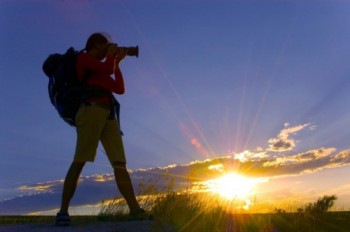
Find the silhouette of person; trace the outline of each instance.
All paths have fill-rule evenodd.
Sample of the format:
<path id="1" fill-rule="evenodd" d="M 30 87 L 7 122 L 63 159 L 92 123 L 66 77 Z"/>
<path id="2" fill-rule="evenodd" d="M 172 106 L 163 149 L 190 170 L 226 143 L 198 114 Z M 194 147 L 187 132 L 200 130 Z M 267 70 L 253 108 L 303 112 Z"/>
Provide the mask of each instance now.
<path id="1" fill-rule="evenodd" d="M 85 51 L 79 54 L 77 60 L 77 71 L 78 77 L 82 80 L 87 72 L 89 76 L 86 80 L 87 85 L 104 89 L 109 91 L 111 95 L 102 96 L 89 99 L 81 105 L 76 117 L 76 125 L 77 137 L 75 155 L 72 163 L 65 178 L 63 189 L 61 206 L 59 211 L 56 216 L 56 226 L 67 226 L 71 223 L 68 211 L 70 202 L 75 192 L 81 172 L 86 162 L 94 162 L 98 145 L 100 141 L 113 168 L 117 187 L 125 199 L 130 210 L 129 218 L 136 219 L 140 219 L 146 212 L 139 205 L 136 199 L 130 177 L 126 167 L 126 159 L 118 118 L 115 117 L 115 103 L 112 93 L 119 94 L 124 94 L 125 90 L 123 76 L 118 64 L 126 57 L 126 51 L 117 47 L 117 45 L 110 43 L 106 36 L 100 33 L 94 33 L 88 39 L 86 44 Z"/>

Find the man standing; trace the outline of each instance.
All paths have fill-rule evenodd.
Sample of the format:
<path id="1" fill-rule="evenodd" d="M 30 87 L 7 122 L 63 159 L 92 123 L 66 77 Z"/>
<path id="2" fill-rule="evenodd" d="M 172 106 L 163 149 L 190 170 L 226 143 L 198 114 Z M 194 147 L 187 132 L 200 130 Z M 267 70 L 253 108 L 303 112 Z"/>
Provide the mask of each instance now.
<path id="1" fill-rule="evenodd" d="M 136 199 L 130 177 L 126 167 L 126 161 L 124 149 L 119 123 L 116 117 L 114 101 L 111 93 L 122 94 L 125 92 L 123 76 L 118 64 L 123 60 L 126 55 L 126 51 L 109 42 L 106 36 L 100 33 L 94 33 L 88 38 L 84 52 L 80 53 L 77 60 L 77 72 L 81 82 L 83 78 L 88 86 L 100 88 L 107 91 L 106 96 L 91 98 L 84 102 L 79 109 L 76 118 L 76 124 L 77 138 L 75 156 L 66 176 L 63 189 L 61 207 L 56 216 L 56 226 L 66 226 L 70 225 L 70 220 L 68 210 L 70 202 L 75 192 L 80 174 L 86 162 L 94 162 L 99 141 L 101 142 L 112 166 L 114 170 L 115 179 L 119 190 L 125 199 L 130 210 L 130 218 L 133 219 L 141 218 L 145 215 L 145 211 L 139 205 Z M 84 77 L 88 72 L 88 78 Z"/>

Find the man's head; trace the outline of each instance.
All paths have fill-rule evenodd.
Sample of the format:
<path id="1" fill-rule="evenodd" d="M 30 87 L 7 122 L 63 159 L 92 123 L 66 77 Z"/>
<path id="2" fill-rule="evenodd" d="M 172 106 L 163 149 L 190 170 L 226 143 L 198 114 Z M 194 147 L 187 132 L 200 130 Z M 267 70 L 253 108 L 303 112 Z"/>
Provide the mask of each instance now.
<path id="1" fill-rule="evenodd" d="M 106 36 L 100 33 L 93 33 L 88 39 L 85 47 L 86 51 L 91 53 L 92 52 L 96 58 L 101 60 L 104 58 L 105 58 L 109 43 L 110 43 Z"/>

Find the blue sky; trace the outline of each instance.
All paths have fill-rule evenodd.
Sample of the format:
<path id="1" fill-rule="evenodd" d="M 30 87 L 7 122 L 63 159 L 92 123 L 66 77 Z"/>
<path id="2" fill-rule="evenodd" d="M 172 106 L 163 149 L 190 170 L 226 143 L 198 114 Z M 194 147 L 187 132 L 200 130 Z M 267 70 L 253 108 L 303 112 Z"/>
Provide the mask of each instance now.
<path id="1" fill-rule="evenodd" d="M 15 187 L 38 182 L 62 179 L 73 157 L 75 142 L 75 131 L 63 122 L 50 104 L 47 92 L 47 80 L 41 69 L 43 61 L 50 53 L 63 52 L 71 46 L 82 50 L 88 36 L 95 32 L 107 32 L 114 41 L 123 46 L 140 46 L 140 58 L 127 57 L 121 65 L 126 80 L 126 94 L 118 97 L 122 105 L 121 120 L 129 168 L 133 169 L 189 163 L 193 161 L 238 154 L 248 150 L 254 155 L 263 152 L 268 157 L 299 157 L 309 151 L 335 149 L 330 155 L 335 156 L 349 148 L 350 126 L 349 93 L 350 27 L 350 4 L 346 1 L 314 0 L 286 1 L 239 1 L 155 0 L 133 1 L 92 0 L 88 1 L 0 0 L 0 24 L 2 32 L 0 36 L 0 68 L 1 72 L 0 83 L 0 139 L 1 150 L 0 175 L 0 197 L 9 197 Z M 104 153 L 99 149 L 95 164 L 88 164 L 82 175 L 112 172 Z M 331 176 L 339 176 L 339 169 L 337 165 L 329 172 Z M 341 170 L 349 173 L 344 160 Z M 338 187 L 347 184 L 345 179 Z"/>

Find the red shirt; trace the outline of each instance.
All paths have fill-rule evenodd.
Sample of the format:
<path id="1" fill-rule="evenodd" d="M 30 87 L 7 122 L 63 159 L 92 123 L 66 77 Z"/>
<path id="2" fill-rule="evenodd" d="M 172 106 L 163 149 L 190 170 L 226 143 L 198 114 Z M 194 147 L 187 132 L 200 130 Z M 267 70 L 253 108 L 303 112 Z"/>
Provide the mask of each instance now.
<path id="1" fill-rule="evenodd" d="M 92 86 L 97 86 L 110 91 L 117 94 L 124 94 L 125 90 L 123 76 L 119 68 L 120 67 L 115 67 L 115 56 L 107 56 L 103 62 L 99 60 L 87 53 L 80 53 L 77 59 L 77 73 L 80 80 L 82 80 L 85 74 L 88 73 L 87 81 L 87 85 Z M 111 100 L 107 97 L 97 98 L 91 99 L 88 101 L 93 102 L 106 103 L 110 103 Z M 112 78 L 111 74 L 114 74 L 114 78 Z"/>

